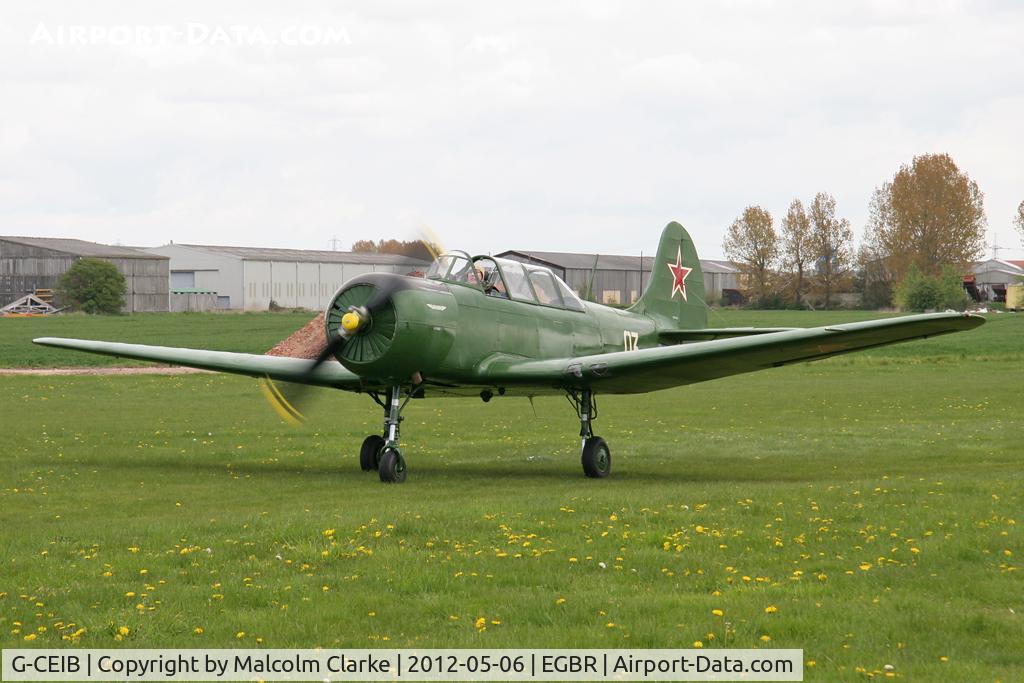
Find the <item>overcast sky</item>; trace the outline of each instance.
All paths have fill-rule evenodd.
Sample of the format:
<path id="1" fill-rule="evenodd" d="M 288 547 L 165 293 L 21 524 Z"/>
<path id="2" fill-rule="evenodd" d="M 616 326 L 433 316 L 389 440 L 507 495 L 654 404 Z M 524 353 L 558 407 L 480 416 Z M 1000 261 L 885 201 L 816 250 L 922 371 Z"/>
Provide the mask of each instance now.
<path id="1" fill-rule="evenodd" d="M 4 2 L 0 7 L 0 234 L 68 237 L 143 246 L 180 242 L 325 249 L 335 236 L 346 249 L 356 238 L 410 237 L 425 223 L 442 236 L 446 247 L 482 252 L 518 249 L 651 253 L 663 224 L 676 219 L 689 228 L 703 257 L 720 257 L 723 230 L 747 204 L 761 204 L 779 220 L 791 200 L 829 191 L 861 237 L 872 191 L 916 154 L 947 151 L 984 191 L 989 224 L 1009 258 L 1024 255 L 1010 221 L 1024 194 L 1024 4 L 1011 2 L 603 2 L 194 2 Z"/>

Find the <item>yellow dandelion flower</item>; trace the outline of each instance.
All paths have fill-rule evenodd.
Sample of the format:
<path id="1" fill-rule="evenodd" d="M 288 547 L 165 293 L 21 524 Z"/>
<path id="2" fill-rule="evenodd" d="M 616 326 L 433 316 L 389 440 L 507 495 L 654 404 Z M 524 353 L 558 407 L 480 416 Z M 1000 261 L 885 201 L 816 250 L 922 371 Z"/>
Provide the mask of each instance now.
<path id="1" fill-rule="evenodd" d="M 773 605 L 768 605 L 763 611 L 767 614 L 777 613 L 778 609 L 777 607 Z"/>
<path id="2" fill-rule="evenodd" d="M 374 611 L 369 611 L 368 614 L 369 617 L 374 617 L 376 616 L 376 612 Z"/>
<path id="3" fill-rule="evenodd" d="M 703 642 L 699 640 L 693 642 L 692 646 L 695 648 L 699 649 L 704 647 Z"/>
<path id="4" fill-rule="evenodd" d="M 812 668 L 816 666 L 816 660 L 810 659 L 812 660 L 807 660 L 806 665 L 807 667 Z"/>
<path id="5" fill-rule="evenodd" d="M 720 609 L 713 609 L 711 612 L 712 615 L 720 617 L 724 616 L 724 611 Z"/>
<path id="6" fill-rule="evenodd" d="M 329 538 L 334 536 L 337 530 L 333 529 L 326 529 L 322 532 L 324 536 Z"/>
<path id="7" fill-rule="evenodd" d="M 36 639 L 37 635 L 35 633 L 31 633 L 22 638 L 26 641 L 31 641 Z"/>
<path id="8" fill-rule="evenodd" d="M 203 627 L 195 627 L 193 630 L 193 634 L 197 635 L 201 635 L 205 632 L 204 631 Z"/>
<path id="9" fill-rule="evenodd" d="M 867 571 L 871 569 L 873 565 L 869 562 L 864 562 L 859 565 L 859 569 L 863 571 Z"/>
<path id="10" fill-rule="evenodd" d="M 129 635 L 130 631 L 130 630 L 127 626 L 122 626 L 117 629 L 117 633 L 121 635 L 121 636 L 125 636 Z"/>
<path id="11" fill-rule="evenodd" d="M 236 633 L 236 639 L 241 639 L 245 637 L 246 633 L 244 631 L 240 631 Z"/>
<path id="12" fill-rule="evenodd" d="M 760 636 L 760 640 L 763 642 L 769 642 L 771 639 L 770 635 L 764 634 Z"/>
<path id="13" fill-rule="evenodd" d="M 561 605 L 566 603 L 567 602 L 566 598 L 562 597 L 559 597 L 555 602 L 556 605 Z"/>
<path id="14" fill-rule="evenodd" d="M 949 661 L 949 657 L 944 655 L 939 657 L 939 661 L 944 663 Z"/>

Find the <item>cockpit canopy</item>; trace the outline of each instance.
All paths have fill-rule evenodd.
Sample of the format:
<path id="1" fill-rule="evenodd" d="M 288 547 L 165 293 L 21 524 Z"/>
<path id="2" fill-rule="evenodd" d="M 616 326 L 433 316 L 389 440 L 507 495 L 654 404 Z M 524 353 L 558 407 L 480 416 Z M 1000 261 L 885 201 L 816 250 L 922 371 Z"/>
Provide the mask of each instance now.
<path id="1" fill-rule="evenodd" d="M 480 289 L 489 296 L 578 311 L 584 311 L 584 305 L 573 291 L 547 268 L 508 259 L 480 256 L 471 257 L 466 252 L 450 252 L 442 255 L 433 263 L 427 274 L 426 278 L 465 285 Z"/>

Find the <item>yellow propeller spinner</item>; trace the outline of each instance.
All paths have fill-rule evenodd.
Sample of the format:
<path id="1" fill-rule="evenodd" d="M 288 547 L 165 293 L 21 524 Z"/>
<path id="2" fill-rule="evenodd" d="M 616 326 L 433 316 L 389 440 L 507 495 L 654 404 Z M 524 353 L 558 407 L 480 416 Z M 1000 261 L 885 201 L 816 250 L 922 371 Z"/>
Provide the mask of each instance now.
<path id="1" fill-rule="evenodd" d="M 363 323 L 363 318 L 357 313 L 353 311 L 349 311 L 342 316 L 341 321 L 341 326 L 348 334 L 352 334 L 359 330 Z"/>

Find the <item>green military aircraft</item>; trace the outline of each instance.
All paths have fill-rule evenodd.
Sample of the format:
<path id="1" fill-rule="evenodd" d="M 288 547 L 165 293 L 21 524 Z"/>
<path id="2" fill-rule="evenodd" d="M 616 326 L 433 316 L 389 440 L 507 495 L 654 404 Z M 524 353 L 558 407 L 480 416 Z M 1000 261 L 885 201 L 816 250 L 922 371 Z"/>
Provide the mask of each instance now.
<path id="1" fill-rule="evenodd" d="M 937 313 L 810 328 L 708 328 L 703 275 L 693 242 L 681 224 L 672 221 L 663 232 L 647 290 L 630 309 L 621 310 L 582 300 L 548 269 L 511 260 L 453 252 L 438 257 L 425 278 L 378 273 L 359 275 L 341 286 L 325 313 L 327 346 L 316 360 L 59 338 L 36 338 L 35 343 L 129 358 L 157 361 L 267 379 L 266 389 L 290 420 L 301 416 L 275 381 L 339 389 L 368 394 L 384 411 L 384 433 L 367 437 L 361 447 L 360 460 L 363 471 L 377 470 L 383 482 L 404 482 L 407 467 L 398 445 L 402 411 L 411 398 L 476 395 L 485 401 L 500 397 L 566 394 L 580 419 L 581 461 L 587 477 L 606 477 L 611 469 L 611 453 L 605 441 L 593 433 L 597 394 L 642 393 L 894 343 L 970 329 L 985 323 L 980 315 Z"/>

